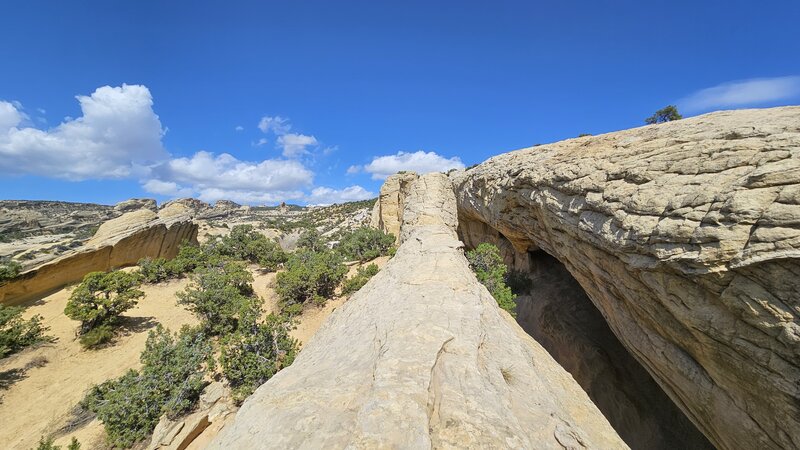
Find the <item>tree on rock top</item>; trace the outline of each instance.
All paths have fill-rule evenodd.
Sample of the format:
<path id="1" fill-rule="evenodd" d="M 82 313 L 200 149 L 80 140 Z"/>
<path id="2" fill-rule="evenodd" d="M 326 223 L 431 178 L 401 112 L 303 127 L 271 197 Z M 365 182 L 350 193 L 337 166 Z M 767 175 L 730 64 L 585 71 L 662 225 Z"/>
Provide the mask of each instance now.
<path id="1" fill-rule="evenodd" d="M 645 119 L 645 124 L 654 124 L 683 119 L 682 115 L 678 112 L 677 107 L 673 105 L 669 105 L 655 112 L 655 114 Z"/>

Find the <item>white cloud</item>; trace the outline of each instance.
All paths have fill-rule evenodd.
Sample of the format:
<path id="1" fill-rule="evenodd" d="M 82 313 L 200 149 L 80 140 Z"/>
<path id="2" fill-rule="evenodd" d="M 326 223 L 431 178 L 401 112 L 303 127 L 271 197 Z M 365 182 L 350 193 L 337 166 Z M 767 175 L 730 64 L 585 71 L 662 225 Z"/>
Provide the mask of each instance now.
<path id="1" fill-rule="evenodd" d="M 255 145 L 258 146 L 262 146 L 268 143 L 268 139 L 264 138 L 260 138 L 256 143 Z"/>
<path id="2" fill-rule="evenodd" d="M 309 153 L 308 147 L 318 145 L 318 141 L 315 137 L 301 134 L 289 133 L 278 137 L 277 141 L 277 145 L 282 148 L 282 153 L 284 157 L 293 158 Z"/>
<path id="3" fill-rule="evenodd" d="M 216 155 L 201 150 L 192 156 L 172 159 L 152 169 L 152 177 L 143 183 L 143 188 L 152 193 L 171 196 L 186 196 L 187 192 L 196 193 L 203 201 L 215 201 L 221 199 L 227 199 L 242 203 L 267 203 L 303 198 L 303 189 L 311 186 L 314 174 L 299 162 L 291 160 L 271 159 L 258 162 L 242 161 L 227 153 Z"/>
<path id="4" fill-rule="evenodd" d="M 143 185 L 143 188 L 148 192 L 160 195 L 175 197 L 188 197 L 194 195 L 194 191 L 192 189 L 183 187 L 174 182 L 167 182 L 155 179 L 151 179 L 146 181 Z"/>
<path id="5" fill-rule="evenodd" d="M 263 204 L 275 204 L 283 201 L 296 200 L 302 200 L 304 196 L 303 191 L 286 191 L 264 192 L 244 190 L 232 190 L 213 188 L 208 188 L 200 191 L 197 197 L 206 202 L 212 203 L 222 199 L 229 200 L 242 204 L 248 204 L 252 205 Z"/>
<path id="6" fill-rule="evenodd" d="M 676 103 L 683 109 L 690 112 L 703 111 L 733 107 L 754 106 L 800 98 L 800 76 L 788 76 L 772 78 L 761 78 L 737 81 L 725 83 L 698 91 Z"/>
<path id="7" fill-rule="evenodd" d="M 360 165 L 352 165 L 347 168 L 346 173 L 349 175 L 360 173 L 363 169 L 364 168 Z"/>
<path id="8" fill-rule="evenodd" d="M 123 85 L 119 87 L 102 86 L 89 96 L 77 96 L 83 115 L 76 119 L 68 119 L 53 129 L 45 130 L 29 127 L 20 127 L 24 115 L 19 104 L 0 102 L 0 173 L 21 174 L 32 174 L 72 180 L 124 178 L 147 172 L 147 166 L 168 156 L 160 141 L 164 132 L 158 117 L 152 109 L 153 102 L 149 90 L 143 85 Z"/>
<path id="9" fill-rule="evenodd" d="M 372 161 L 364 166 L 364 170 L 372 175 L 372 179 L 378 180 L 383 179 L 400 171 L 412 171 L 422 174 L 432 172 L 444 172 L 453 168 L 462 169 L 465 167 L 459 157 L 446 158 L 433 152 L 426 152 L 421 150 L 413 153 L 400 151 L 394 155 L 390 155 L 374 157 Z"/>
<path id="10" fill-rule="evenodd" d="M 277 135 L 287 134 L 291 129 L 291 125 L 288 119 L 277 116 L 263 116 L 259 123 L 258 127 L 261 131 L 265 133 L 272 132 Z"/>
<path id="11" fill-rule="evenodd" d="M 244 127 L 240 125 L 239 125 L 235 127 L 235 131 L 243 131 L 244 129 Z"/>
<path id="12" fill-rule="evenodd" d="M 270 159 L 257 162 L 241 161 L 229 154 L 223 153 L 216 156 L 213 153 L 203 151 L 195 153 L 191 158 L 184 157 L 173 159 L 162 165 L 152 168 L 156 178 L 165 181 L 173 181 L 182 185 L 191 186 L 197 191 L 213 187 L 222 189 L 239 190 L 270 191 L 289 190 L 309 186 L 313 180 L 313 173 L 297 161 Z"/>
<path id="13" fill-rule="evenodd" d="M 6 134 L 9 130 L 18 126 L 26 116 L 13 104 L 9 102 L 0 101 L 0 133 Z"/>
<path id="14" fill-rule="evenodd" d="M 312 190 L 310 194 L 306 197 L 306 201 L 312 205 L 325 205 L 363 200 L 375 197 L 375 194 L 358 185 L 354 185 L 340 190 L 324 187 L 318 187 Z"/>

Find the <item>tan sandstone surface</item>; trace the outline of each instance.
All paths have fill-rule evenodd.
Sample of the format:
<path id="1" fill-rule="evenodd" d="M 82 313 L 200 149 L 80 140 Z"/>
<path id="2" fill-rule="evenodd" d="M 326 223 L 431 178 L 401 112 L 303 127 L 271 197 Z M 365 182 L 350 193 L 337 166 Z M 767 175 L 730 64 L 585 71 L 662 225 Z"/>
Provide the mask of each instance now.
<path id="1" fill-rule="evenodd" d="M 197 241 L 197 226 L 192 220 L 191 211 L 178 203 L 161 209 L 158 213 L 145 209 L 132 211 L 103 223 L 92 238 L 84 245 L 58 258 L 26 271 L 7 283 L 0 286 L 0 302 L 7 305 L 21 304 L 27 301 L 39 298 L 67 284 L 79 281 L 88 273 L 94 271 L 104 271 L 135 264 L 143 257 L 155 258 L 160 257 L 171 258 L 176 255 L 180 244 L 184 241 Z"/>
<path id="2" fill-rule="evenodd" d="M 330 316 L 288 369 L 281 371 L 246 400 L 232 424 L 214 440 L 208 448 L 558 448 L 627 448 L 574 380 L 504 312 L 471 272 L 455 233 L 456 222 L 455 199 L 448 180 L 442 174 L 431 174 L 411 183 L 405 216 L 414 218 L 400 231 L 405 238 L 395 257 L 370 282 Z"/>
<path id="3" fill-rule="evenodd" d="M 468 171 L 453 175 L 463 239 L 476 244 L 495 231 L 514 248 L 515 266 L 523 269 L 530 254 L 541 249 L 558 259 L 576 279 L 625 347 L 650 373 L 669 396 L 718 448 L 800 448 L 800 225 L 800 106 L 768 109 L 719 112 L 669 123 L 534 147 L 500 155 Z"/>

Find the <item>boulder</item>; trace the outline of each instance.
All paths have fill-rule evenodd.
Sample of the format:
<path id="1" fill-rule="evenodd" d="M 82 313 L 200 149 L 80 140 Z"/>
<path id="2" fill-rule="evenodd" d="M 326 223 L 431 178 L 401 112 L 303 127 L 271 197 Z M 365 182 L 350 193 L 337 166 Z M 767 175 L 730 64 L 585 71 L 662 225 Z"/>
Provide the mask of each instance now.
<path id="1" fill-rule="evenodd" d="M 464 256 L 456 232 L 456 204 L 451 186 L 444 174 L 405 177 L 409 196 L 402 215 L 406 220 L 397 234 L 404 237 L 395 257 L 376 276 L 331 315 L 290 366 L 274 376 L 245 401 L 231 425 L 225 428 L 207 448 L 214 449 L 245 448 L 547 448 L 628 448 L 576 382 L 500 308 L 485 288 L 477 281 Z"/>
<path id="2" fill-rule="evenodd" d="M 640 362 L 675 403 L 718 448 L 800 448 L 800 134 L 800 107 L 719 112 L 678 121 L 534 147 L 500 155 L 470 170 L 454 175 L 461 234 L 466 243 L 473 245 L 495 235 L 504 242 L 516 267 L 523 269 L 535 252 L 543 251 L 556 258 L 578 282 L 623 345 Z"/>

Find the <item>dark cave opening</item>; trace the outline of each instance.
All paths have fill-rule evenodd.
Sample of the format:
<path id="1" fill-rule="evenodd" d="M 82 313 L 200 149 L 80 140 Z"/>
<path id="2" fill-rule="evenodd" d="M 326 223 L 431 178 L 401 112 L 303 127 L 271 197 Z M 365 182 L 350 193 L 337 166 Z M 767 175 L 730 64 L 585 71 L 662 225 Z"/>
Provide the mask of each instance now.
<path id="1" fill-rule="evenodd" d="M 573 376 L 625 442 L 634 450 L 711 449 L 715 448 L 661 388 L 647 371 L 628 351 L 618 339 L 578 282 L 558 259 L 541 250 L 518 251 L 507 237 L 485 224 L 461 219 L 459 233 L 469 249 L 484 241 L 498 245 L 509 269 L 532 280 L 525 292 L 517 292 L 516 322 L 532 337 L 543 346 L 558 363 Z"/>
<path id="2" fill-rule="evenodd" d="M 525 331 L 540 343 L 578 382 L 620 435 L 632 449 L 711 449 L 715 448 L 664 392 L 651 376 L 617 339 L 601 314 L 563 264 L 545 251 L 528 252 L 527 273 L 532 282 L 528 292 L 517 297 L 517 321 Z"/>

